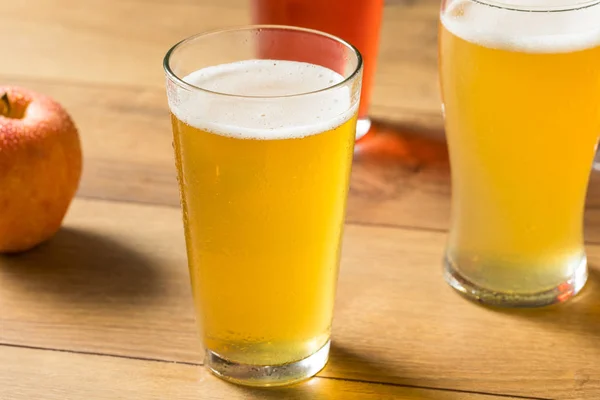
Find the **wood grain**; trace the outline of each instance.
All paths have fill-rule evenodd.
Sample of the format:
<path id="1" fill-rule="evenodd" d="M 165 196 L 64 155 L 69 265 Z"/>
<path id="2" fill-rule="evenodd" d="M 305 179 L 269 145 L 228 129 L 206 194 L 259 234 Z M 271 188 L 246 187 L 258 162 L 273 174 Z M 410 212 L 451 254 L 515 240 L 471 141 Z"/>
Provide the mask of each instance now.
<path id="1" fill-rule="evenodd" d="M 421 400 L 498 400 L 513 398 L 488 395 L 420 389 L 350 381 L 314 378 L 305 383 L 286 388 L 254 389 L 235 386 L 214 377 L 204 369 L 196 366 L 67 353 L 62 352 L 5 347 L 0 347 L 0 397 L 4 400 L 102 400 L 125 399 L 148 400 L 168 399 L 253 400 L 305 400 L 318 399 L 337 400 L 384 400 L 388 399 Z"/>
<path id="2" fill-rule="evenodd" d="M 51 0 L 32 0 L 28 2 L 9 2 L 0 17 L 0 41 L 12 55 L 0 65 L 0 74 L 6 82 L 24 85 L 56 97 L 73 114 L 83 137 L 85 168 L 80 194 L 85 197 L 125 200 L 179 206 L 172 158 L 171 139 L 160 61 L 166 48 L 182 37 L 200 30 L 249 22 L 248 2 L 240 0 L 213 0 L 201 2 L 187 0 L 142 2 L 138 0 L 107 2 L 97 0 L 65 1 L 66 7 L 57 7 Z M 436 69 L 436 25 L 439 2 L 435 0 L 389 2 L 385 8 L 379 66 L 373 101 L 373 115 L 383 121 L 377 124 L 379 134 L 358 146 L 354 167 L 347 219 L 351 222 L 442 230 L 448 229 L 450 188 L 447 154 L 442 137 Z M 591 243 L 600 243 L 600 173 L 592 176 L 586 219 L 586 239 Z M 133 19 L 126 17 L 134 12 L 137 17 Z"/>
<path id="3" fill-rule="evenodd" d="M 332 359 L 321 376 L 418 386 L 557 399 L 594 398 L 600 396 L 600 270 L 600 246 L 588 246 L 592 272 L 588 287 L 579 297 L 564 305 L 531 311 L 505 311 L 480 307 L 459 297 L 443 281 L 440 264 L 445 238 L 441 233 L 390 228 L 349 225 L 346 231 L 334 325 Z M 175 361 L 201 362 L 201 351 L 193 316 L 179 210 L 174 208 L 79 199 L 73 205 L 64 228 L 55 239 L 27 254 L 0 258 L 0 342 L 13 344 Z"/>
<path id="4" fill-rule="evenodd" d="M 101 0 L 63 0 L 58 3 L 54 0 L 31 0 L 25 1 L 5 2 L 0 20 L 0 35 L 3 50 L 11 55 L 0 68 L 1 72 L 28 77 L 67 81 L 158 88 L 163 86 L 162 59 L 169 48 L 181 39 L 203 30 L 215 29 L 225 24 L 235 25 L 247 23 L 250 17 L 240 1 L 165 2 L 136 0 L 107 1 Z"/>
<path id="5" fill-rule="evenodd" d="M 164 90 L 99 86 L 94 84 L 85 85 L 12 78 L 7 79 L 10 83 L 25 86 L 54 97 L 64 105 L 72 115 L 80 131 L 84 156 L 84 173 L 79 193 L 86 197 L 164 204 L 179 207 L 179 200 L 173 156 L 171 130 Z M 446 145 L 421 135 L 422 129 L 403 127 L 403 134 L 399 135 L 387 125 L 379 123 L 377 127 L 381 133 L 377 138 L 359 146 L 354 167 L 348 214 L 349 221 L 365 223 L 382 223 L 440 229 L 446 226 L 449 191 Z"/>
<path id="6" fill-rule="evenodd" d="M 386 2 L 380 57 L 371 107 L 378 134 L 359 144 L 355 158 L 336 313 L 331 361 L 320 377 L 292 390 L 250 392 L 213 379 L 196 366 L 0 346 L 0 399 L 175 398 L 310 398 L 387 398 L 464 400 L 497 399 L 493 396 L 401 388 L 372 382 L 550 399 L 600 399 L 600 245 L 587 246 L 593 271 L 587 289 L 571 303 L 539 310 L 495 310 L 476 306 L 459 297 L 443 283 L 440 264 L 449 217 L 449 170 L 440 114 L 435 46 L 439 0 L 394 0 Z M 5 2 L 0 13 L 0 44 L 5 55 L 0 66 L 1 81 L 23 85 L 56 97 L 72 114 L 82 134 L 85 160 L 83 183 L 62 231 L 53 240 L 22 256 L 0 257 L 0 343 L 169 361 L 199 363 L 202 359 L 189 290 L 161 62 L 166 50 L 179 39 L 203 30 L 250 22 L 247 0 L 32 0 Z M 588 198 L 585 235 L 589 243 L 600 243 L 600 173 L 593 173 Z M 148 204 L 125 204 L 114 200 Z"/>
<path id="7" fill-rule="evenodd" d="M 190 35 L 206 30 L 227 26 L 251 23 L 248 0 L 204 0 L 200 1 L 136 0 L 62 0 L 58 3 L 54 0 L 7 1 L 0 16 L 0 44 L 5 54 L 11 54 L 0 64 L 0 74 L 65 82 L 78 82 L 160 89 L 164 87 L 162 60 L 167 50 L 178 41 Z M 383 22 L 379 67 L 373 92 L 372 113 L 374 117 L 399 122 L 407 122 L 400 118 L 410 113 L 439 115 L 436 51 L 438 0 L 422 0 L 417 2 L 393 2 L 386 5 Z M 406 110 L 397 116 L 393 111 L 397 109 Z"/>
<path id="8" fill-rule="evenodd" d="M 172 139 L 164 90 L 89 84 L 74 84 L 63 82 L 51 82 L 13 77 L 8 79 L 10 83 L 26 86 L 57 98 L 71 113 L 80 130 L 85 160 L 83 177 L 79 194 L 88 197 L 180 206 L 173 158 Z M 413 121 L 420 128 L 388 123 L 377 123 L 378 135 L 358 144 L 354 163 L 347 217 L 349 222 L 440 230 L 448 230 L 450 187 L 447 151 L 444 143 L 435 139 L 423 121 Z M 591 243 L 600 243 L 600 173 L 595 171 L 592 175 L 588 198 L 586 221 L 586 240 Z"/>

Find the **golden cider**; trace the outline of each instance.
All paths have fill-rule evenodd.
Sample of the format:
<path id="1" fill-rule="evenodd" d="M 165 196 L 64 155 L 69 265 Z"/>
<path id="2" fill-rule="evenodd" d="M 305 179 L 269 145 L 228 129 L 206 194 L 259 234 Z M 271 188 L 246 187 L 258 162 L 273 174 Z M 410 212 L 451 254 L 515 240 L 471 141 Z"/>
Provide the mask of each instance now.
<path id="1" fill-rule="evenodd" d="M 357 106 L 344 119 L 320 132 L 306 131 L 307 135 L 291 134 L 277 129 L 265 131 L 269 136 L 251 135 L 242 128 L 222 123 L 220 132 L 195 127 L 172 114 L 175 150 L 181 188 L 188 256 L 192 286 L 205 346 L 223 358 L 239 363 L 258 365 L 278 365 L 300 360 L 316 352 L 328 342 L 332 319 L 344 218 L 354 142 Z M 242 111 L 228 118 L 240 120 Z M 283 112 L 301 113 L 293 108 Z"/>
<path id="2" fill-rule="evenodd" d="M 554 37 L 535 38 L 521 47 L 517 39 L 511 43 L 495 42 L 483 37 L 478 42 L 475 31 L 462 36 L 460 17 L 469 10 L 457 9 L 447 17 L 447 25 L 443 16 L 440 31 L 440 67 L 447 139 L 450 152 L 452 173 L 452 225 L 447 252 L 448 261 L 457 267 L 462 275 L 478 286 L 498 292 L 529 293 L 552 289 L 566 281 L 585 260 L 582 233 L 584 204 L 589 175 L 600 130 L 600 34 L 595 41 L 578 42 L 577 37 L 568 39 L 573 43 L 558 43 Z M 509 25 L 493 21 L 498 27 L 510 29 Z"/>

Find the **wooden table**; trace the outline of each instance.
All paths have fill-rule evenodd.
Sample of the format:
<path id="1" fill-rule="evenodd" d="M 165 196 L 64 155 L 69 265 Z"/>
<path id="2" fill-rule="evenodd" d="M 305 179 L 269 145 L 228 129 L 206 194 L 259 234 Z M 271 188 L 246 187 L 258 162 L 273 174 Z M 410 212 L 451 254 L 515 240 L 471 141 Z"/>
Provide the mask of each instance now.
<path id="1" fill-rule="evenodd" d="M 191 302 L 161 62 L 168 47 L 180 39 L 200 30 L 250 22 L 246 1 L 237 0 L 5 0 L 0 13 L 1 82 L 23 85 L 55 97 L 69 109 L 81 132 L 85 156 L 83 183 L 61 230 L 53 240 L 27 254 L 0 258 L 0 400 L 145 399 L 414 399 L 439 400 L 562 399 L 600 399 L 600 177 L 592 176 L 585 227 L 592 274 L 587 288 L 571 303 L 537 310 L 497 310 L 480 307 L 459 297 L 442 280 L 441 261 L 449 215 L 448 161 L 441 128 L 435 56 L 437 0 L 391 1 L 386 4 L 381 52 L 371 113 L 382 122 L 382 134 L 358 149 L 354 166 L 334 326 L 332 357 L 326 369 L 307 383 L 285 389 L 253 390 L 230 385 L 205 372 Z"/>

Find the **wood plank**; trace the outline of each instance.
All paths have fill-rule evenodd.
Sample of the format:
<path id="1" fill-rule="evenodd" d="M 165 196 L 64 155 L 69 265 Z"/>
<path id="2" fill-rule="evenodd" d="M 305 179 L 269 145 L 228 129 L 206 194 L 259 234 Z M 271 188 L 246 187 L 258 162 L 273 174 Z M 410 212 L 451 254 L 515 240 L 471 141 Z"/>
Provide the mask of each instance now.
<path id="1" fill-rule="evenodd" d="M 372 97 L 371 114 L 374 118 L 397 122 L 407 122 L 396 117 L 396 110 L 409 110 L 416 114 L 430 114 L 436 116 L 434 127 L 439 130 L 442 126 L 437 64 L 437 35 L 440 0 L 402 0 L 386 2 L 383 18 L 378 63 Z"/>
<path id="2" fill-rule="evenodd" d="M 558 399 L 600 397 L 600 340 L 600 246 L 588 246 L 592 272 L 588 288 L 576 299 L 566 304 L 541 310 L 503 311 L 480 307 L 461 298 L 443 282 L 440 263 L 445 237 L 442 233 L 388 228 L 349 225 L 346 231 L 334 326 L 332 358 L 322 376 L 419 386 Z M 178 361 L 201 362 L 201 352 L 193 319 L 179 209 L 78 199 L 73 204 L 63 229 L 54 240 L 25 255 L 0 258 L 0 342 L 14 344 Z"/>
<path id="3" fill-rule="evenodd" d="M 57 98 L 71 113 L 81 132 L 84 156 L 84 172 L 79 193 L 85 197 L 163 204 L 179 207 L 179 199 L 171 145 L 172 139 L 165 94 L 162 89 L 130 88 L 42 81 L 7 77 L 8 82 L 28 87 Z M 413 123 L 423 128 L 392 124 L 378 124 L 379 134 L 358 146 L 354 163 L 347 217 L 350 222 L 369 224 L 379 224 L 439 230 L 446 230 L 449 225 L 449 207 L 450 189 L 448 159 L 445 144 L 435 138 L 435 131 L 425 127 L 427 118 L 420 120 L 417 114 Z M 592 243 L 600 243 L 600 172 L 594 172 L 592 176 L 588 198 L 586 220 L 586 239 Z"/>
<path id="4" fill-rule="evenodd" d="M 72 114 L 81 134 L 84 157 L 84 171 L 79 194 L 86 197 L 133 201 L 180 206 L 173 157 L 171 129 L 164 90 L 98 86 L 33 80 L 8 77 L 10 83 L 27 87 L 54 97 Z M 379 124 L 381 135 L 358 148 L 353 174 L 348 214 L 349 221 L 365 223 L 383 223 L 441 229 L 446 226 L 449 191 L 446 148 L 443 143 L 424 137 L 429 132 L 403 126 L 404 135 L 398 136 L 387 125 Z"/>
<path id="5" fill-rule="evenodd" d="M 131 399 L 142 400 L 171 399 L 252 400 L 287 399 L 292 400 L 309 399 L 378 400 L 391 399 L 418 400 L 498 400 L 511 398 L 488 395 L 442 391 L 319 378 L 314 378 L 305 383 L 286 388 L 252 389 L 229 384 L 213 376 L 202 367 L 170 363 L 154 362 L 110 357 L 8 347 L 0 347 L 0 397 L 4 400 L 87 400 L 91 398 L 95 400 Z"/>
<path id="6" fill-rule="evenodd" d="M 199 362 L 201 353 L 193 315 L 180 211 L 176 209 L 145 207 L 104 202 L 78 200 L 73 204 L 64 227 L 53 240 L 29 253 L 18 256 L 0 256 L 1 319 L 0 342 L 144 357 Z M 161 315 L 176 315 L 176 324 L 167 326 Z M 166 346 L 157 344 L 158 336 L 167 341 Z"/>
<path id="7" fill-rule="evenodd" d="M 162 60 L 168 48 L 185 37 L 205 30 L 250 23 L 249 0 L 206 0 L 202 1 L 132 0 L 30 0 L 6 2 L 0 15 L 0 44 L 5 54 L 11 54 L 0 64 L 0 74 L 55 80 L 148 87 L 162 89 L 164 85 Z M 439 0 L 425 0 L 417 2 L 395 1 L 387 3 L 383 20 L 379 64 L 373 92 L 372 113 L 374 117 L 401 122 L 408 112 L 440 114 L 437 75 L 436 46 Z M 396 116 L 397 109 L 405 111 Z"/>
<path id="8" fill-rule="evenodd" d="M 105 84 L 134 85 L 144 87 L 162 87 L 164 83 L 162 68 L 162 60 L 167 50 L 178 41 L 199 31 L 218 28 L 225 23 L 233 25 L 248 23 L 249 15 L 240 2 L 216 0 L 197 2 L 151 2 L 136 0 L 79 0 L 32 0 L 25 2 L 7 2 L 0 17 L 0 34 L 3 51 L 10 55 L 0 68 L 1 73 L 17 73 L 22 77 L 44 78 Z"/>

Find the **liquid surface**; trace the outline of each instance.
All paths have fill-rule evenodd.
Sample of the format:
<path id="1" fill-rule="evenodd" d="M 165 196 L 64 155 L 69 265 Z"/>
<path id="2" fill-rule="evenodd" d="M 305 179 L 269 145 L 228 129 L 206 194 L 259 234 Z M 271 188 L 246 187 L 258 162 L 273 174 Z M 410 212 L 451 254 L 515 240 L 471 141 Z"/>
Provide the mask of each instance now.
<path id="1" fill-rule="evenodd" d="M 357 47 L 362 56 L 364 66 L 359 117 L 366 117 L 371 97 L 378 55 L 383 5 L 383 0 L 338 0 L 316 1 L 294 0 L 252 0 L 253 23 L 262 24 L 273 24 L 298 26 L 327 32 L 343 39 Z M 306 46 L 306 42 L 296 42 L 291 38 L 278 38 L 277 43 L 265 43 L 263 55 L 268 56 L 263 58 L 276 58 L 286 54 L 291 56 L 310 52 L 315 53 L 313 46 Z M 320 54 L 305 54 L 316 58 L 324 65 L 330 65 L 332 56 L 327 51 Z M 344 60 L 340 57 L 339 68 L 343 69 Z"/>
<path id="2" fill-rule="evenodd" d="M 221 135 L 249 139 L 271 139 L 298 138 L 319 133 L 337 127 L 350 118 L 355 111 L 356 105 L 352 106 L 350 91 L 347 85 L 308 95 L 298 96 L 298 94 L 313 92 L 333 86 L 343 81 L 343 77 L 332 70 L 317 65 L 292 61 L 248 60 L 235 63 L 206 68 L 189 74 L 183 80 L 193 85 L 210 91 L 232 95 L 253 97 L 242 100 L 240 97 L 220 96 L 210 93 L 192 93 L 181 91 L 176 100 L 171 101 L 171 110 L 179 119 L 189 125 Z"/>
<path id="3" fill-rule="evenodd" d="M 509 10 L 469 1 L 449 1 L 450 5 L 441 17 L 445 29 L 466 41 L 486 47 L 530 53 L 548 53 L 571 52 L 597 46 L 600 41 L 600 6 L 591 7 L 573 11 L 559 12 L 530 12 Z M 515 1 L 509 3 L 504 1 L 502 3 L 518 5 L 522 7 L 550 9 L 554 6 L 566 3 L 563 1 Z"/>
<path id="4" fill-rule="evenodd" d="M 588 9 L 588 13 L 529 13 L 503 10 L 473 3 L 454 2 L 443 14 L 440 35 L 440 65 L 447 134 L 451 159 L 453 192 L 452 207 L 452 228 L 448 245 L 448 256 L 466 278 L 487 289 L 504 292 L 532 293 L 550 289 L 562 283 L 579 266 L 583 256 L 582 224 L 584 203 L 589 174 L 600 129 L 600 33 L 597 26 L 599 8 Z"/>
<path id="5" fill-rule="evenodd" d="M 172 108 L 175 150 L 181 188 L 189 264 L 193 290 L 205 346 L 226 359 L 240 363 L 259 365 L 276 365 L 300 360 L 316 352 L 329 338 L 338 268 L 339 254 L 354 141 L 357 107 L 351 104 L 348 90 L 337 90 L 335 95 L 328 93 L 318 95 L 321 101 L 304 102 L 291 97 L 281 105 L 277 99 L 248 106 L 252 101 L 226 98 L 229 109 L 221 109 L 222 103 L 210 101 L 216 96 L 202 98 L 204 104 L 188 97 L 186 108 Z M 204 71 L 204 76 L 228 76 L 229 82 L 215 83 L 206 78 L 206 83 L 241 92 L 246 81 L 252 93 L 262 90 L 255 83 L 261 79 L 270 92 L 302 91 L 308 87 L 297 79 L 268 81 L 269 69 L 274 77 L 282 76 L 277 65 L 262 64 L 264 76 L 254 79 L 239 65 L 222 66 L 224 74 L 215 74 L 215 69 Z M 331 73 L 310 65 L 289 62 L 286 67 L 292 75 L 301 72 L 319 79 L 333 77 Z M 330 113 L 318 113 L 323 104 L 331 104 Z M 246 66 L 251 69 L 259 65 L 249 61 Z M 177 98 L 171 103 L 181 105 L 181 99 Z M 254 111 L 270 115 L 263 118 Z M 258 107 L 251 113 L 247 111 L 254 106 Z M 241 78 L 231 70 L 239 70 Z"/>

